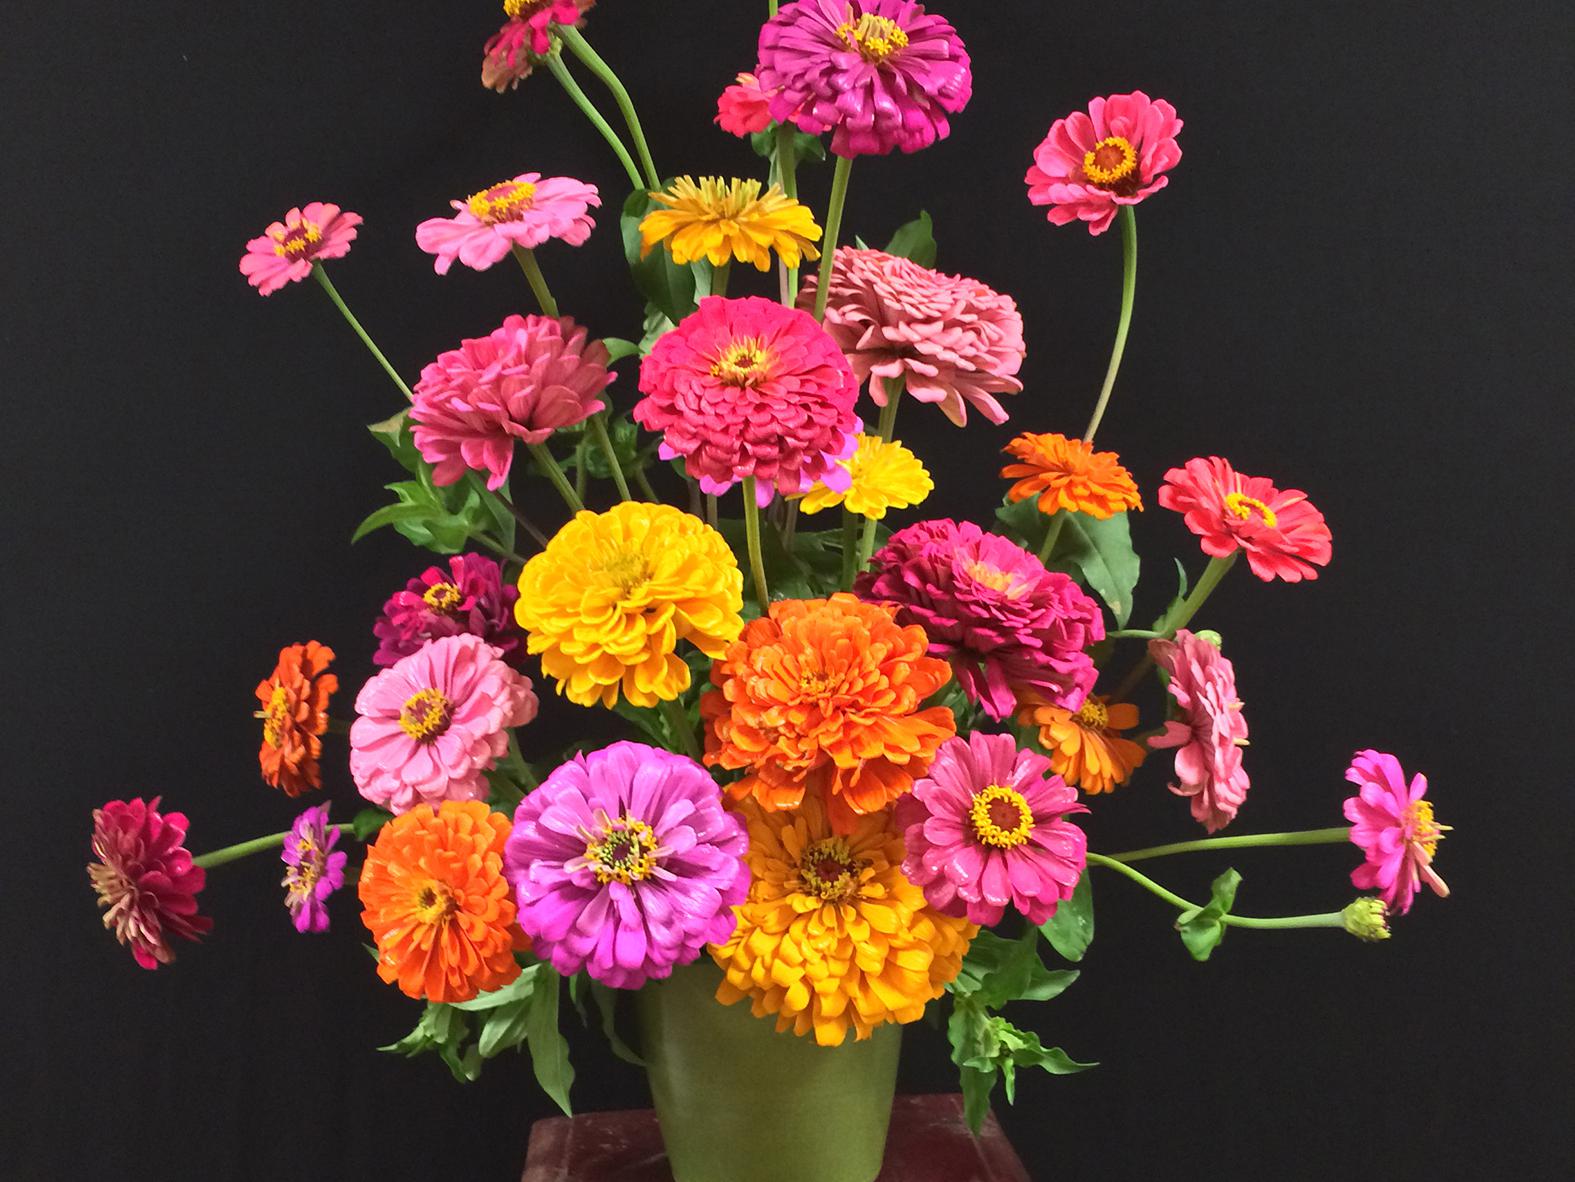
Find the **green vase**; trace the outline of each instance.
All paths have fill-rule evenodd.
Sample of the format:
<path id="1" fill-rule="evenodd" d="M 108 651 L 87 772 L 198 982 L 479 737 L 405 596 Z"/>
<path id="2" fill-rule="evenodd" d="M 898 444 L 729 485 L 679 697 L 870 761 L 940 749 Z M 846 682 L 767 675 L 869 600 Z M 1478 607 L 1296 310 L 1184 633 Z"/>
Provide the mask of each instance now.
<path id="1" fill-rule="evenodd" d="M 708 960 L 675 971 L 669 980 L 647 984 L 637 995 L 643 1045 L 654 1102 L 675 1182 L 872 1182 L 880 1172 L 894 1096 L 902 1029 L 894 1025 L 882 1027 L 868 1040 L 828 1049 L 791 1033 L 776 1033 L 774 1020 L 752 1017 L 747 1001 L 724 1007 L 714 999 L 722 972 Z"/>

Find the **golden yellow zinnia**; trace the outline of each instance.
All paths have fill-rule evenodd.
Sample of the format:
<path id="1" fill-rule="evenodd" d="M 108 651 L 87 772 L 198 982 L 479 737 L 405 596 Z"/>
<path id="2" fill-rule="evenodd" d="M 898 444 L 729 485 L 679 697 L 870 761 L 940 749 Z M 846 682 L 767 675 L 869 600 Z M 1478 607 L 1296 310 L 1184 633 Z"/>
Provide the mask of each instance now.
<path id="1" fill-rule="evenodd" d="M 835 490 L 818 481 L 801 500 L 802 512 L 812 514 L 844 504 L 854 515 L 881 520 L 889 509 L 905 509 L 923 502 L 935 487 L 930 474 L 916 455 L 899 442 L 887 442 L 878 436 L 860 435 L 855 455 L 841 464 L 849 472 L 850 484 L 844 492 Z"/>
<path id="2" fill-rule="evenodd" d="M 582 511 L 559 531 L 543 552 L 527 562 L 520 576 L 516 618 L 528 636 L 529 652 L 540 656 L 544 673 L 558 682 L 558 692 L 578 704 L 614 706 L 621 695 L 633 705 L 647 707 L 675 699 L 691 684 L 690 669 L 676 651 L 679 641 L 688 641 L 710 658 L 719 658 L 742 631 L 742 575 L 732 552 L 719 532 L 689 514 L 667 505 L 625 502 L 604 513 Z"/>
<path id="3" fill-rule="evenodd" d="M 650 193 L 651 198 L 667 208 L 652 210 L 640 223 L 643 258 L 659 243 L 665 242 L 674 262 L 682 265 L 704 257 L 718 268 L 735 260 L 753 264 L 761 273 L 770 270 L 773 249 L 788 267 L 798 267 L 802 259 L 815 260 L 821 256 L 813 243 L 823 235 L 810 210 L 774 184 L 762 196 L 761 181 L 702 177 L 699 182 L 685 175 L 664 191 Z"/>

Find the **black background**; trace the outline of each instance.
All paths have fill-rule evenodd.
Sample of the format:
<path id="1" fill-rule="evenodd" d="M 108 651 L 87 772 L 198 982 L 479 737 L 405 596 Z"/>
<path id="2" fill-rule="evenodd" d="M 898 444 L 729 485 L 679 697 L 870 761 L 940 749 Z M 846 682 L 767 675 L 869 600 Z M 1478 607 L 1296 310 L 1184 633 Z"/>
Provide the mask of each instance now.
<path id="1" fill-rule="evenodd" d="M 1080 430 L 1103 372 L 1118 299 L 1120 240 L 1051 227 L 1025 201 L 1020 177 L 1050 121 L 1096 95 L 1140 87 L 1174 101 L 1187 123 L 1171 187 L 1141 207 L 1142 261 L 1133 345 L 1101 443 L 1119 450 L 1149 495 L 1136 539 L 1148 558 L 1138 614 L 1158 612 L 1174 587 L 1170 555 L 1201 567 L 1193 538 L 1151 496 L 1166 467 L 1209 452 L 1309 492 L 1335 531 L 1334 563 L 1317 583 L 1290 587 L 1233 575 L 1199 622 L 1224 629 L 1251 715 L 1253 788 L 1239 831 L 1337 825 L 1350 751 L 1375 744 L 1430 773 L 1440 818 L 1456 827 L 1438 857 L 1454 898 L 1423 897 L 1388 945 L 1368 948 L 1338 933 L 1234 933 L 1207 966 L 1188 960 L 1158 902 L 1109 877 L 1097 883 L 1099 935 L 1076 987 L 1030 1018 L 1050 1041 L 1103 1065 L 1076 1078 L 1028 1077 L 1003 1120 L 1035 1177 L 1566 1177 L 1571 1147 L 1568 710 L 1570 20 L 1562 4 L 1196 4 L 951 0 L 976 66 L 976 95 L 948 141 L 917 158 L 862 159 L 854 170 L 848 228 L 877 244 L 922 207 L 935 216 L 943 269 L 966 271 L 1019 299 L 1031 352 L 1011 426 L 954 428 L 912 407 L 902 424 L 942 487 L 925 511 L 984 516 L 999 497 L 996 451 L 1016 428 Z M 21 1178 L 516 1177 L 531 1121 L 549 1112 L 522 1058 L 500 1061 L 464 1089 L 434 1060 L 396 1061 L 371 1049 L 408 1029 L 418 1009 L 372 976 L 350 897 L 336 899 L 330 938 L 300 938 L 289 928 L 268 856 L 213 873 L 203 900 L 217 931 L 171 968 L 146 974 L 100 929 L 84 874 L 91 809 L 106 799 L 158 793 L 190 815 L 198 850 L 284 827 L 298 806 L 257 782 L 251 690 L 283 643 L 315 636 L 340 650 L 344 707 L 369 668 L 370 624 L 388 591 L 428 563 L 389 532 L 350 548 L 347 537 L 396 473 L 362 428 L 401 400 L 312 284 L 259 300 L 234 269 L 245 240 L 293 203 L 334 199 L 367 218 L 353 254 L 333 268 L 341 290 L 404 374 L 530 302 L 514 267 L 435 278 L 411 231 L 454 198 L 530 167 L 624 191 L 623 173 L 547 75 L 502 98 L 476 85 L 480 46 L 499 20 L 491 2 L 163 3 L 104 7 L 11 3 L 0 16 L 6 498 L 4 780 L 5 1174 Z M 588 33 L 635 91 L 663 171 L 745 172 L 754 158 L 710 124 L 715 94 L 752 56 L 762 3 L 603 2 Z M 542 251 L 561 303 L 598 333 L 639 336 L 610 210 L 587 247 Z M 1354 849 L 1242 852 L 1242 910 L 1262 914 L 1342 906 Z M 1195 833 L 1157 766 L 1089 819 L 1094 846 L 1108 850 Z M 580 1106 L 643 1105 L 643 1082 L 576 1033 Z M 953 1087 L 943 1042 L 921 1029 L 907 1039 L 905 1087 Z M 1225 862 L 1201 857 L 1162 865 L 1164 880 L 1196 896 Z M 339 749 L 329 759 L 330 794 L 343 818 L 355 802 Z M 822 208 L 830 170 L 805 177 L 806 198 Z"/>

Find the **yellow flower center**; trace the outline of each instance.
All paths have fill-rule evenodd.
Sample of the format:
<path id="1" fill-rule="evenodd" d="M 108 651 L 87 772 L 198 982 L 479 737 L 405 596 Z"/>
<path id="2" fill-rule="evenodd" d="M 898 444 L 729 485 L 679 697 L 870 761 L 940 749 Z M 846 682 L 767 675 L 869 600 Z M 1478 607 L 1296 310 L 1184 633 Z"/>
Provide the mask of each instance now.
<path id="1" fill-rule="evenodd" d="M 827 902 L 842 902 L 854 894 L 862 864 L 853 857 L 845 838 L 835 837 L 814 843 L 807 848 L 799 864 L 799 876 L 803 893 L 813 895 Z"/>
<path id="2" fill-rule="evenodd" d="M 436 881 L 430 881 L 416 894 L 414 915 L 419 923 L 429 926 L 442 925 L 458 908 L 458 901 L 447 885 Z"/>
<path id="3" fill-rule="evenodd" d="M 615 881 L 628 885 L 644 880 L 654 873 L 659 850 L 654 832 L 650 826 L 638 820 L 625 817 L 619 820 L 603 819 L 601 834 L 588 836 L 585 857 L 598 881 L 604 884 Z"/>
<path id="4" fill-rule="evenodd" d="M 305 900 L 313 894 L 317 882 L 321 876 L 320 866 L 314 861 L 303 861 L 293 868 L 294 872 L 289 882 L 289 895 Z M 302 843 L 309 848 L 311 843 Z"/>
<path id="5" fill-rule="evenodd" d="M 532 183 L 509 180 L 501 182 L 469 197 L 466 204 L 470 212 L 483 223 L 489 225 L 518 220 L 532 204 L 535 188 Z"/>
<path id="6" fill-rule="evenodd" d="M 434 740 L 446 730 L 450 722 L 450 701 L 436 689 L 429 688 L 417 692 L 403 704 L 399 720 L 402 730 L 413 740 L 424 743 Z"/>
<path id="7" fill-rule="evenodd" d="M 282 746 L 284 733 L 292 718 L 292 714 L 289 691 L 283 686 L 275 686 L 265 709 L 261 714 L 264 721 L 263 731 L 264 739 L 271 747 L 278 748 Z"/>
<path id="8" fill-rule="evenodd" d="M 772 358 L 760 338 L 742 338 L 732 342 L 714 362 L 711 371 L 713 376 L 732 386 L 741 387 L 751 386 L 760 381 L 767 375 Z"/>
<path id="9" fill-rule="evenodd" d="M 1408 842 L 1421 848 L 1430 860 L 1435 855 L 1437 845 L 1449 827 L 1440 825 L 1436 822 L 1432 803 L 1424 798 L 1410 804 L 1402 818 Z"/>
<path id="10" fill-rule="evenodd" d="M 1277 514 L 1262 501 L 1240 492 L 1232 492 L 1225 497 L 1225 504 L 1228 510 L 1242 521 L 1250 521 L 1254 512 L 1257 512 L 1266 528 L 1274 529 L 1277 525 Z"/>
<path id="11" fill-rule="evenodd" d="M 434 611 L 443 614 L 448 614 L 456 610 L 463 598 L 460 590 L 454 583 L 440 582 L 430 587 L 422 596 L 423 602 Z"/>
<path id="12" fill-rule="evenodd" d="M 1013 788 L 993 783 L 975 796 L 970 811 L 970 819 L 976 837 L 984 844 L 1002 849 L 1010 849 L 1024 844 L 1028 839 L 1034 824 L 1033 814 L 1024 797 Z"/>
<path id="13" fill-rule="evenodd" d="M 270 235 L 275 241 L 275 254 L 280 257 L 295 260 L 307 255 L 322 239 L 321 229 L 316 223 L 303 219 L 297 224 L 275 232 Z"/>
<path id="14" fill-rule="evenodd" d="M 1132 176 L 1137 167 L 1137 154 L 1132 144 L 1125 137 L 1111 136 L 1098 141 L 1091 150 L 1085 153 L 1083 168 L 1085 176 L 1091 183 L 1101 186 L 1112 186 Z"/>
<path id="15" fill-rule="evenodd" d="M 1109 723 L 1109 712 L 1106 705 L 1090 697 L 1085 700 L 1083 705 L 1073 716 L 1074 720 L 1081 726 L 1088 729 L 1101 730 L 1107 727 Z"/>
<path id="16" fill-rule="evenodd" d="M 857 21 L 847 20 L 837 30 L 837 34 L 853 49 L 860 53 L 866 61 L 878 64 L 909 45 L 908 34 L 891 18 L 865 13 Z"/>

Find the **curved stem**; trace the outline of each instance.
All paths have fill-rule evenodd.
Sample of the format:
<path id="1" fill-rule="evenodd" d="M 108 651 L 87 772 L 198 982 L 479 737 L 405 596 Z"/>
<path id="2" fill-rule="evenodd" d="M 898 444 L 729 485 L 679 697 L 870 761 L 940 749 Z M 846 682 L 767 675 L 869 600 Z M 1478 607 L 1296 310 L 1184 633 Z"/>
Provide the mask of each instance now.
<path id="1" fill-rule="evenodd" d="M 577 28 L 567 25 L 557 27 L 564 44 L 599 78 L 612 94 L 622 114 L 635 143 L 650 189 L 660 189 L 660 177 L 654 165 L 632 98 L 614 71 L 591 46 Z"/>
<path id="2" fill-rule="evenodd" d="M 625 169 L 633 189 L 639 190 L 645 187 L 632 157 L 621 139 L 584 92 L 556 52 L 547 57 L 549 69 L 569 96 L 577 105 L 607 142 Z"/>
<path id="3" fill-rule="evenodd" d="M 1117 332 L 1105 380 L 1094 412 L 1084 436 L 1084 441 L 1091 444 L 1108 407 L 1127 343 L 1134 306 L 1137 265 L 1137 236 L 1133 206 L 1122 206 L 1119 217 L 1122 233 L 1124 266 L 1121 310 Z"/>
<path id="4" fill-rule="evenodd" d="M 1065 526 L 1069 510 L 1063 509 L 1052 517 L 1046 535 L 1045 539 L 1038 552 L 1038 557 L 1042 563 L 1047 564 Z"/>
<path id="5" fill-rule="evenodd" d="M 414 401 L 412 392 L 348 307 L 329 278 L 322 263 L 314 263 L 312 273 L 333 303 L 382 367 L 408 400 Z"/>
<path id="6" fill-rule="evenodd" d="M 702 760 L 702 752 L 696 734 L 690 725 L 686 714 L 676 700 L 662 701 L 660 708 L 684 754 L 698 762 Z"/>
<path id="7" fill-rule="evenodd" d="M 577 513 L 584 510 L 585 506 L 568 480 L 565 474 L 545 444 L 529 444 L 530 449 L 543 473 L 552 481 L 571 510 Z"/>
<path id="8" fill-rule="evenodd" d="M 511 250 L 524 273 L 542 312 L 549 317 L 558 318 L 560 314 L 557 302 L 551 293 L 533 250 L 515 244 Z"/>
<path id="9" fill-rule="evenodd" d="M 634 472 L 635 483 L 647 500 L 653 503 L 660 503 L 660 498 L 653 488 L 643 467 L 637 467 Z"/>
<path id="10" fill-rule="evenodd" d="M 1172 615 L 1168 614 L 1160 622 L 1160 637 L 1169 638 L 1190 622 L 1237 560 L 1241 552 L 1237 551 L 1224 558 L 1214 557 L 1190 593 Z M 1115 700 L 1124 701 L 1153 666 L 1152 655 L 1145 655 L 1131 671 L 1115 692 Z"/>
<path id="11" fill-rule="evenodd" d="M 748 555 L 757 596 L 763 614 L 769 609 L 770 600 L 765 571 L 761 540 L 760 512 L 756 497 L 756 477 L 751 476 L 743 478 L 742 487 L 744 506 L 744 518 Z"/>
<path id="12" fill-rule="evenodd" d="M 1349 840 L 1350 826 L 1339 826 L 1315 830 L 1262 834 L 1247 834 L 1216 838 L 1199 839 L 1156 846 L 1109 855 L 1114 860 L 1127 863 L 1177 854 L 1235 848 L 1329 844 L 1340 844 Z"/>
<path id="13" fill-rule="evenodd" d="M 608 432 L 605 421 L 607 412 L 605 410 L 591 417 L 589 424 L 591 432 L 609 465 L 613 480 L 623 501 L 629 501 L 633 498 Z"/>
<path id="14" fill-rule="evenodd" d="M 817 321 L 823 321 L 836 249 L 840 235 L 852 161 L 852 157 L 838 156 L 835 168 L 826 219 L 816 294 L 814 314 Z"/>
<path id="15" fill-rule="evenodd" d="M 1276 917 L 1256 917 L 1227 914 L 1220 917 L 1221 922 L 1228 926 L 1266 930 L 1273 929 L 1314 928 L 1323 927 L 1344 928 L 1342 912 Z M 1183 912 L 1197 910 L 1197 906 L 1138 872 L 1116 858 L 1089 852 L 1086 857 L 1089 864 L 1103 866 L 1118 872 Z"/>
<path id="16" fill-rule="evenodd" d="M 290 835 L 290 831 L 283 831 L 222 848 L 193 858 L 193 865 L 205 869 L 222 865 L 261 852 L 281 847 Z"/>

